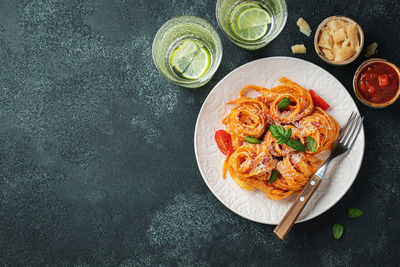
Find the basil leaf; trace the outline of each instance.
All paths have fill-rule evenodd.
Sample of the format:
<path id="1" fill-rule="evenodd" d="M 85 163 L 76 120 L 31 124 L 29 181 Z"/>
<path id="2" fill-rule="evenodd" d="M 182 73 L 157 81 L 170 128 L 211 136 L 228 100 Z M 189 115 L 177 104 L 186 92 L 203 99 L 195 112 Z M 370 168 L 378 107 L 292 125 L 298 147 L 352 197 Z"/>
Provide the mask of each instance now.
<path id="1" fill-rule="evenodd" d="M 286 137 L 288 140 L 291 136 L 292 132 L 292 128 L 288 128 L 290 129 L 286 132 Z"/>
<path id="2" fill-rule="evenodd" d="M 305 152 L 306 150 L 305 146 L 299 141 L 295 139 L 288 139 L 288 142 L 287 140 L 286 145 L 298 151 Z"/>
<path id="3" fill-rule="evenodd" d="M 278 128 L 276 128 L 278 132 L 281 136 L 286 136 L 286 132 L 284 128 L 285 127 L 279 126 L 275 126 Z"/>
<path id="4" fill-rule="evenodd" d="M 277 130 L 282 126 L 278 126 L 271 124 L 269 127 L 269 129 L 274 138 L 278 139 L 279 137 L 280 139 L 281 135 L 280 131 Z"/>
<path id="5" fill-rule="evenodd" d="M 333 235 L 335 239 L 340 239 L 343 234 L 344 229 L 343 225 L 339 224 L 334 224 L 333 227 Z"/>
<path id="6" fill-rule="evenodd" d="M 361 210 L 357 208 L 352 208 L 348 209 L 348 216 L 351 218 L 356 218 L 362 216 L 363 214 L 362 210 Z"/>
<path id="7" fill-rule="evenodd" d="M 271 184 L 275 182 L 277 180 L 278 176 L 278 171 L 274 169 L 271 174 L 270 177 L 269 181 L 270 183 Z"/>
<path id="8" fill-rule="evenodd" d="M 283 109 L 287 107 L 290 103 L 290 99 L 286 97 L 284 97 L 279 103 L 277 107 L 279 108 L 277 109 Z"/>
<path id="9" fill-rule="evenodd" d="M 277 144 L 285 144 L 287 140 L 288 139 L 280 138 L 278 139 L 277 140 Z"/>
<path id="10" fill-rule="evenodd" d="M 307 147 L 310 152 L 314 152 L 316 148 L 316 143 L 315 139 L 309 136 L 307 138 Z"/>
<path id="11" fill-rule="evenodd" d="M 281 126 L 279 126 L 271 124 L 269 127 L 269 129 L 272 135 L 277 141 L 278 144 L 282 144 L 286 143 L 291 134 L 291 130 L 287 131 Z M 287 133 L 290 132 L 290 135 Z"/>
<path id="12" fill-rule="evenodd" d="M 251 144 L 260 144 L 261 142 L 260 140 L 254 137 L 248 136 L 245 138 L 245 141 Z"/>

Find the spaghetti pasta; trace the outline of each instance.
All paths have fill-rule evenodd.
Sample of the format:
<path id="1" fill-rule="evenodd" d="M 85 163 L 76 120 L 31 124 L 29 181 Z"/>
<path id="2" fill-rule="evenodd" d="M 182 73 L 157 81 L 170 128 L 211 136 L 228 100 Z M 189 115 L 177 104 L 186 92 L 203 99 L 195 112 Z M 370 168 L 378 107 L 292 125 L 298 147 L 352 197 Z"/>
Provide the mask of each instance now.
<path id="1" fill-rule="evenodd" d="M 224 178 L 226 169 L 234 181 L 245 190 L 252 190 L 256 188 L 265 192 L 269 199 L 281 199 L 291 195 L 301 190 L 315 171 L 323 164 L 340 132 L 340 128 L 337 122 L 322 109 L 314 105 L 311 95 L 307 89 L 284 77 L 279 80 L 281 84 L 271 89 L 253 85 L 244 87 L 240 92 L 238 99 L 228 102 L 235 105 L 228 115 L 222 120 L 226 126 L 226 130 L 232 137 L 234 152 L 228 156 L 224 164 Z M 289 133 L 290 139 L 305 147 L 309 138 L 315 140 L 315 145 L 311 151 L 307 148 L 301 151 L 296 150 L 294 146 L 277 139 L 266 127 L 271 124 L 278 125 L 284 133 Z M 245 138 L 249 136 L 261 139 L 261 144 L 250 144 L 245 142 Z M 261 94 L 258 98 L 251 98 L 246 95 L 249 90 L 254 90 Z M 278 104 L 285 98 L 289 98 L 290 102 L 286 100 L 288 104 L 283 108 Z M 278 174 L 277 178 L 270 179 L 271 175 L 275 169 Z"/>
<path id="2" fill-rule="evenodd" d="M 269 155 L 267 147 L 263 145 L 249 144 L 244 144 L 237 149 L 229 158 L 228 163 L 228 170 L 233 180 L 240 186 L 244 189 L 251 191 L 255 187 L 254 182 L 261 181 L 266 181 L 269 176 L 276 165 L 277 161 Z"/>
<path id="3" fill-rule="evenodd" d="M 227 125 L 227 132 L 231 134 L 233 146 L 237 147 L 241 145 L 246 137 L 247 136 L 251 136 L 257 138 L 261 137 L 265 130 L 267 123 L 266 119 L 266 115 L 269 114 L 267 106 L 262 102 L 256 99 L 249 98 L 251 97 L 242 96 L 242 89 L 240 98 L 229 102 L 228 104 L 235 104 L 235 105 L 231 112 L 224 118 L 223 123 Z M 246 86 L 244 89 L 248 89 Z"/>
<path id="4" fill-rule="evenodd" d="M 316 151 L 308 153 L 318 153 L 324 150 L 329 150 L 339 134 L 340 128 L 338 124 L 335 120 L 319 107 L 316 107 L 313 113 L 305 117 L 299 121 L 298 128 L 302 131 L 304 136 L 311 136 L 316 142 Z"/>
<path id="5" fill-rule="evenodd" d="M 278 81 L 282 84 L 269 90 L 268 89 L 262 90 L 262 95 L 259 99 L 267 105 L 269 109 L 271 118 L 275 121 L 286 124 L 295 122 L 308 115 L 314 110 L 314 105 L 311 96 L 307 90 L 296 83 L 284 77 L 283 77 Z M 278 105 L 283 98 L 290 98 L 290 104 L 286 109 L 282 110 L 278 109 Z"/>

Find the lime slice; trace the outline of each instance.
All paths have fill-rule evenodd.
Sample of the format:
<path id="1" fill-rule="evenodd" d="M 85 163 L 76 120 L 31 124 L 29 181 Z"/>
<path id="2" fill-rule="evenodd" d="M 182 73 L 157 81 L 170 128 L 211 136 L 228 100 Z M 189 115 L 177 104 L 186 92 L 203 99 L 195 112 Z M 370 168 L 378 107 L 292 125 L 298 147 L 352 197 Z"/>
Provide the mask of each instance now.
<path id="1" fill-rule="evenodd" d="M 177 48 L 175 50 L 170 57 L 170 66 L 175 69 L 181 73 L 188 67 L 197 53 L 199 49 L 199 47 L 198 43 L 192 40 L 188 39 L 187 39 Z"/>
<path id="2" fill-rule="evenodd" d="M 170 58 L 170 64 L 172 68 L 176 71 L 183 77 L 189 79 L 195 79 L 199 78 L 204 75 L 207 71 L 210 65 L 211 60 L 210 55 L 208 51 L 200 42 L 193 40 L 187 39 L 173 52 Z"/>
<path id="3" fill-rule="evenodd" d="M 184 71 L 182 74 L 182 76 L 188 79 L 195 79 L 199 78 L 204 75 L 207 71 L 210 65 L 211 60 L 209 52 L 203 47 L 201 47 L 198 52 L 195 56 L 192 61 Z"/>
<path id="4" fill-rule="evenodd" d="M 266 34 L 268 30 L 268 26 L 271 22 L 271 17 L 269 13 L 264 9 L 260 7 L 250 7 L 240 13 L 237 17 L 237 26 L 232 28 L 233 32 L 239 37 L 247 41 L 253 41 L 257 40 L 261 38 Z"/>
<path id="5" fill-rule="evenodd" d="M 239 31 L 237 23 L 238 21 L 239 15 L 244 11 L 250 8 L 255 7 L 260 7 L 258 4 L 245 2 L 245 3 L 240 4 L 233 9 L 230 16 L 230 25 L 232 29 L 235 33 Z"/>

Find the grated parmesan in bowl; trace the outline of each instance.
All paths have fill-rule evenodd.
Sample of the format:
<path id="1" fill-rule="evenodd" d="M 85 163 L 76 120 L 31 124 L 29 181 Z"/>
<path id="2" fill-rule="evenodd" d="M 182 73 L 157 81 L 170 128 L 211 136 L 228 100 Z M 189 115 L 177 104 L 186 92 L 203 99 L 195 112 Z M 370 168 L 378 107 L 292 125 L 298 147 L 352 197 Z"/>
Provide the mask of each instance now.
<path id="1" fill-rule="evenodd" d="M 320 58 L 329 63 L 335 65 L 345 65 L 350 63 L 358 57 L 364 45 L 364 36 L 362 28 L 352 19 L 342 16 L 332 16 L 324 20 L 317 29 L 315 34 L 314 43 L 315 49 Z"/>

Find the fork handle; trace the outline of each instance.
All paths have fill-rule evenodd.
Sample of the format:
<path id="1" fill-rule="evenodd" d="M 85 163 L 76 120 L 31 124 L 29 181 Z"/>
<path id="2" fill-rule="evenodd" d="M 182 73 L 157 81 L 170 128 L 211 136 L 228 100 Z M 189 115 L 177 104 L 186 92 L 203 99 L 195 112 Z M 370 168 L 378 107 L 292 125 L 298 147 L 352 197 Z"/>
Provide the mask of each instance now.
<path id="1" fill-rule="evenodd" d="M 303 189 L 294 202 L 275 229 L 274 232 L 280 239 L 284 240 L 287 234 L 288 234 L 294 223 L 306 205 L 309 200 L 320 184 L 322 180 L 322 178 L 315 174 L 314 174 Z"/>

